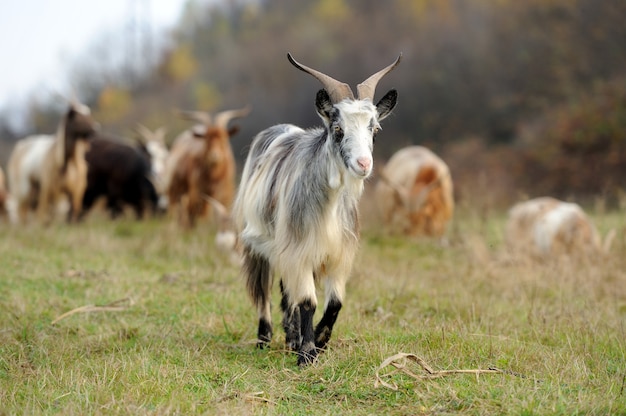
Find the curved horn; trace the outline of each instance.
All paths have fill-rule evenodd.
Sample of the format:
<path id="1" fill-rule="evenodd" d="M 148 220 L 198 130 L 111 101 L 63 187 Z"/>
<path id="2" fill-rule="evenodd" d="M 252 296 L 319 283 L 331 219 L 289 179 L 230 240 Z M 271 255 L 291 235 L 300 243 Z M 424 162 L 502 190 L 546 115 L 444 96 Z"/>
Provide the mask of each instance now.
<path id="1" fill-rule="evenodd" d="M 297 68 L 311 75 L 320 81 L 328 93 L 333 103 L 334 104 L 339 102 L 346 98 L 354 99 L 353 93 L 348 84 L 338 81 L 327 75 L 299 63 L 294 59 L 289 52 L 287 55 L 289 61 Z"/>
<path id="2" fill-rule="evenodd" d="M 58 96 L 68 104 L 70 108 L 82 114 L 88 115 L 91 114 L 91 110 L 88 106 L 84 104 L 78 99 L 75 89 L 71 86 L 71 96 L 67 96 L 60 92 L 61 91 L 56 91 L 56 95 Z"/>
<path id="3" fill-rule="evenodd" d="M 138 140 L 143 143 L 145 144 L 146 142 L 151 140 L 153 135 L 152 131 L 149 129 L 144 125 L 140 123 L 136 123 L 135 129 L 134 130 L 138 135 Z"/>
<path id="4" fill-rule="evenodd" d="M 372 75 L 366 80 L 362 83 L 357 86 L 358 99 L 363 100 L 368 98 L 373 101 L 376 86 L 380 79 L 397 66 L 400 62 L 402 57 L 402 52 L 398 57 L 395 62 L 383 69 L 376 73 Z"/>
<path id="5" fill-rule="evenodd" d="M 179 117 L 186 120 L 196 121 L 205 125 L 210 125 L 212 122 L 212 118 L 210 112 L 196 111 L 178 110 L 174 110 L 175 114 Z"/>
<path id="6" fill-rule="evenodd" d="M 222 128 L 226 129 L 229 121 L 235 118 L 241 118 L 246 116 L 251 112 L 251 107 L 248 105 L 243 108 L 236 110 L 229 110 L 220 112 L 215 115 L 215 125 Z"/>
<path id="7" fill-rule="evenodd" d="M 134 130 L 138 135 L 138 139 L 143 143 L 151 142 L 157 142 L 161 144 L 166 144 L 164 139 L 167 129 L 163 126 L 153 131 L 144 125 L 140 123 L 136 123 L 136 126 Z"/>
<path id="8" fill-rule="evenodd" d="M 165 141 L 165 137 L 167 133 L 167 129 L 165 126 L 161 126 L 154 131 L 152 136 L 153 140 L 165 146 L 166 145 Z"/>

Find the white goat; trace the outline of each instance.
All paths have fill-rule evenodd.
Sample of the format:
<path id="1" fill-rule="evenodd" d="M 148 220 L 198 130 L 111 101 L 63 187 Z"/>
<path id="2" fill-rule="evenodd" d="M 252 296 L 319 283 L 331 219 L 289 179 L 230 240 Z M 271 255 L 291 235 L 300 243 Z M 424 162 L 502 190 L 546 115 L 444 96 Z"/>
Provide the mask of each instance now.
<path id="1" fill-rule="evenodd" d="M 445 232 L 454 210 L 453 187 L 452 181 L 448 167 L 444 161 L 427 148 L 420 146 L 410 146 L 400 150 L 393 155 L 380 173 L 381 180 L 377 184 L 375 192 L 377 203 L 384 222 L 388 225 L 399 224 L 403 227 L 405 233 L 413 235 L 442 236 Z"/>
<path id="2" fill-rule="evenodd" d="M 138 123 L 136 127 L 140 144 L 144 147 L 150 158 L 151 172 L 151 179 L 160 197 L 166 193 L 164 174 L 165 176 L 165 165 L 169 154 L 169 150 L 165 142 L 166 129 L 161 127 L 153 131 L 143 125 Z"/>
<path id="3" fill-rule="evenodd" d="M 357 87 L 359 99 L 355 99 L 349 86 L 297 62 L 288 53 L 288 59 L 294 66 L 318 79 L 325 87 L 317 93 L 315 105 L 325 127 L 305 130 L 293 125 L 283 124 L 271 127 L 259 133 L 253 140 L 244 168 L 235 203 L 234 215 L 244 252 L 243 270 L 247 278 L 247 289 L 259 312 L 258 346 L 262 348 L 271 341 L 272 331 L 270 308 L 270 293 L 274 272 L 279 276 L 282 295 L 283 324 L 287 346 L 298 353 L 298 365 L 305 365 L 315 360 L 319 351 L 326 346 L 343 301 L 346 283 L 358 245 L 359 227 L 357 206 L 364 187 L 364 180 L 371 175 L 373 164 L 373 139 L 380 129 L 379 122 L 389 115 L 396 104 L 397 92 L 391 89 L 375 106 L 372 101 L 378 81 L 399 63 L 401 56 L 392 64 L 373 75 Z M 315 281 L 325 281 L 325 305 L 323 317 L 314 330 L 313 317 L 317 304 Z"/>
<path id="4" fill-rule="evenodd" d="M 578 204 L 565 202 L 549 197 L 541 197 L 516 204 L 510 209 L 507 223 L 505 227 L 505 243 L 516 252 L 547 259 L 560 255 L 593 255 L 607 252 L 610 247 L 615 231 L 609 232 L 603 244 L 597 230 L 591 221 Z"/>
<path id="5" fill-rule="evenodd" d="M 9 187 L 15 202 L 19 222 L 25 222 L 29 209 L 36 206 L 40 221 L 45 224 L 50 221 L 59 201 L 60 195 L 64 193 L 70 198 L 70 211 L 67 220 L 76 221 L 81 210 L 83 196 L 86 186 L 87 165 L 85 159 L 85 154 L 88 149 L 88 140 L 95 131 L 96 124 L 91 117 L 90 108 L 77 102 L 72 102 L 68 110 L 61 120 L 56 135 L 44 135 L 30 136 L 17 142 L 8 161 Z"/>

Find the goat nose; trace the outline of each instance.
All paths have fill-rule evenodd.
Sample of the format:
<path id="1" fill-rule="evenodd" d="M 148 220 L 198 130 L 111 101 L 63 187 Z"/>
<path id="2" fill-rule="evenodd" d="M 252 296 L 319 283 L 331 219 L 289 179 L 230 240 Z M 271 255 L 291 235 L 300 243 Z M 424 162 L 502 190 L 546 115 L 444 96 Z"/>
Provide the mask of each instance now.
<path id="1" fill-rule="evenodd" d="M 372 162 L 371 161 L 369 158 L 365 157 L 361 157 L 357 159 L 357 163 L 361 169 L 362 169 L 365 171 L 369 170 Z"/>

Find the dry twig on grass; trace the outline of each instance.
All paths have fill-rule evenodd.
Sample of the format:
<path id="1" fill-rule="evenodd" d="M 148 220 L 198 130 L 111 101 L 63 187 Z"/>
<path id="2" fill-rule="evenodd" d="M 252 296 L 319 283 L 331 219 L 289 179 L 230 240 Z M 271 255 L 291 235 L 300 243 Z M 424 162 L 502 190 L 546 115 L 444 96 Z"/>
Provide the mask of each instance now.
<path id="1" fill-rule="evenodd" d="M 394 390 L 398 390 L 398 386 L 394 383 L 384 381 L 383 378 L 388 378 L 399 372 L 403 373 L 417 380 L 432 379 L 455 374 L 473 374 L 478 377 L 481 374 L 508 374 L 520 377 L 527 378 L 523 375 L 495 368 L 483 369 L 442 370 L 435 370 L 431 367 L 421 358 L 413 354 L 407 353 L 398 353 L 384 360 L 376 371 L 376 376 L 375 387 L 383 386 Z M 418 375 L 411 371 L 407 366 L 407 360 L 416 362 L 426 373 L 425 375 Z M 389 366 L 391 366 L 396 369 L 386 374 L 380 375 L 380 371 Z"/>
<path id="2" fill-rule="evenodd" d="M 86 305 L 76 308 L 65 313 L 55 319 L 50 323 L 53 325 L 57 323 L 63 319 L 77 313 L 95 312 L 110 311 L 122 311 L 126 309 L 132 305 L 132 301 L 129 297 L 117 300 L 105 305 Z"/>

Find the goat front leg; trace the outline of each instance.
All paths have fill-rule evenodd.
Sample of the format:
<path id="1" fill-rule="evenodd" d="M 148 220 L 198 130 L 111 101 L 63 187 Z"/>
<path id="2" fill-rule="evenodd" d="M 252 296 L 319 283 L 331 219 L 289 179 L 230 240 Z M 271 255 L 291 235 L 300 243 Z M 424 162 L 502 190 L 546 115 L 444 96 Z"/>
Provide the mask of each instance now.
<path id="1" fill-rule="evenodd" d="M 69 216 L 69 222 L 75 223 L 79 221 L 82 208 L 82 204 L 84 193 L 86 189 L 86 183 L 84 183 L 72 190 L 71 195 L 71 206 Z"/>
<path id="2" fill-rule="evenodd" d="M 73 160 L 68 162 L 64 176 L 60 179 L 64 181 L 63 191 L 67 196 L 70 203 L 69 211 L 67 217 L 67 223 L 73 223 L 78 222 L 81 212 L 83 204 L 83 199 L 87 186 L 87 167 L 86 162 L 79 163 L 81 162 L 75 158 Z"/>
<path id="3" fill-rule="evenodd" d="M 315 344 L 318 349 L 324 349 L 326 346 L 331 336 L 333 328 L 342 305 L 341 301 L 332 297 L 327 303 L 322 318 L 316 327 L 315 332 Z"/>
<path id="4" fill-rule="evenodd" d="M 299 350 L 298 351 L 298 365 L 302 366 L 310 364 L 315 360 L 318 354 L 314 339 L 313 318 L 316 308 L 315 300 L 306 300 L 299 303 L 298 306 L 299 311 L 302 342 Z"/>
<path id="5" fill-rule="evenodd" d="M 324 349 L 330 339 L 335 322 L 342 307 L 342 302 L 345 291 L 345 278 L 337 278 L 327 277 L 325 284 L 325 296 L 326 300 L 325 304 L 324 313 L 315 330 L 315 344 L 318 349 Z M 343 276 L 344 274 L 340 272 L 336 272 L 338 276 Z"/>
<path id="6" fill-rule="evenodd" d="M 281 271 L 281 286 L 283 294 L 281 305 L 285 314 L 283 325 L 286 331 L 288 345 L 295 347 L 298 355 L 297 363 L 301 366 L 311 364 L 317 358 L 317 349 L 315 345 L 313 319 L 317 303 L 314 278 L 312 271 L 308 270 L 300 264 L 292 264 L 291 267 L 284 267 Z"/>
<path id="7" fill-rule="evenodd" d="M 81 216 L 83 196 L 84 194 L 84 190 L 81 191 L 80 189 L 76 190 L 77 189 L 68 192 L 68 198 L 70 201 L 70 208 L 68 212 L 67 219 L 67 223 L 74 223 L 78 222 Z"/>

